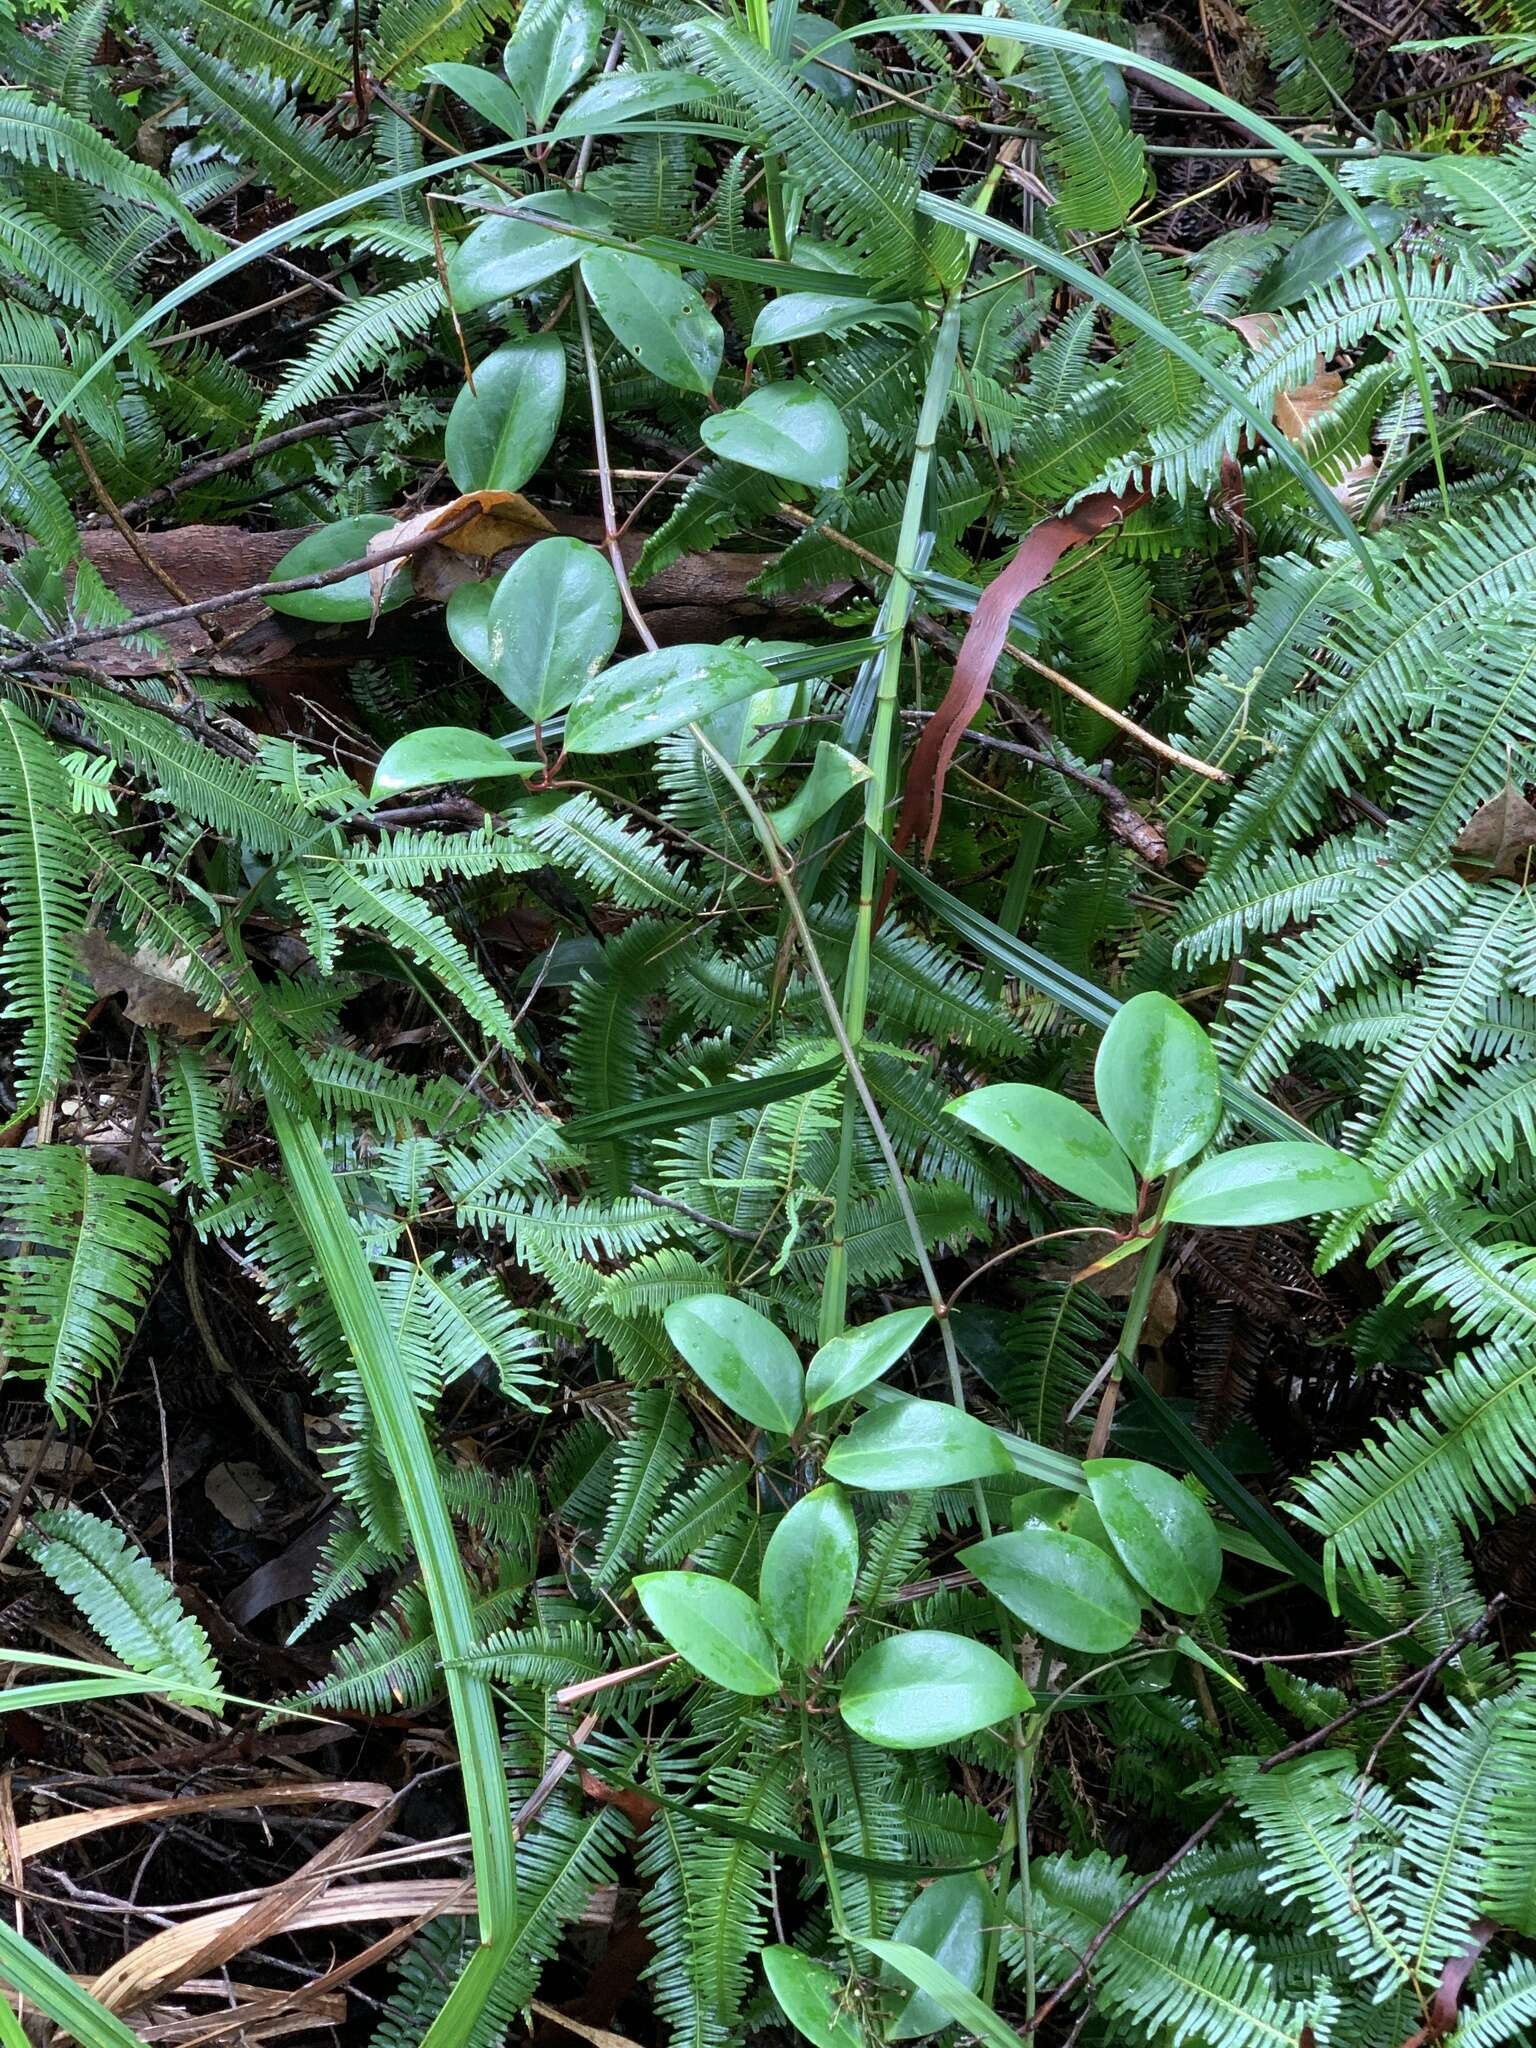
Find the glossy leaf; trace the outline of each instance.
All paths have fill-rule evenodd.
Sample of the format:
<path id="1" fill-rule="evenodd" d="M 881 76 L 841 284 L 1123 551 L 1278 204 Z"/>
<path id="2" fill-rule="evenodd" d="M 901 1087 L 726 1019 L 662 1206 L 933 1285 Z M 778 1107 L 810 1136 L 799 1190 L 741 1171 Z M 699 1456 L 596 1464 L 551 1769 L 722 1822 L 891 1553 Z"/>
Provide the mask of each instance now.
<path id="1" fill-rule="evenodd" d="M 971 1638 L 934 1630 L 915 1630 L 888 1636 L 859 1655 L 843 1682 L 839 1704 L 844 1719 L 854 1732 L 879 1747 L 900 1751 L 933 1748 L 957 1740 L 1028 1709 L 1034 1698 L 1011 1664 L 990 1647 Z"/>
<path id="2" fill-rule="evenodd" d="M 441 62 L 425 66 L 424 76 L 445 86 L 463 100 L 485 119 L 511 137 L 520 137 L 528 132 L 527 116 L 522 101 L 503 79 L 484 67 L 454 62 Z"/>
<path id="3" fill-rule="evenodd" d="M 975 1992 L 982 1982 L 988 1931 L 997 1923 L 996 1901 L 979 1873 L 957 1873 L 940 1878 L 920 1890 L 896 1926 L 893 1939 L 929 1955 L 969 1992 Z M 915 1991 L 884 2030 L 886 2041 L 895 2042 L 921 2038 L 939 2031 L 951 2023 L 951 2015 L 927 1993 Z M 898 1973 L 889 1964 L 880 1971 L 885 1982 L 901 1981 Z"/>
<path id="4" fill-rule="evenodd" d="M 537 760 L 517 760 L 492 737 L 468 728 L 441 726 L 420 729 L 393 742 L 381 758 L 374 773 L 372 793 L 375 798 L 455 782 L 509 778 L 526 779 L 542 772 Z"/>
<path id="5" fill-rule="evenodd" d="M 812 1359 L 806 1373 L 806 1399 L 808 1412 L 815 1413 L 851 1397 L 879 1378 L 906 1353 L 933 1317 L 929 1307 L 918 1307 L 894 1312 L 845 1331 L 821 1346 Z"/>
<path id="6" fill-rule="evenodd" d="M 870 770 L 862 761 L 831 741 L 818 742 L 811 770 L 792 799 L 768 815 L 777 836 L 783 844 L 790 845 L 855 787 L 870 779 Z"/>
<path id="7" fill-rule="evenodd" d="M 756 1602 L 735 1584 L 699 1572 L 667 1571 L 638 1575 L 634 1582 L 636 1594 L 648 1618 L 670 1647 L 703 1676 L 734 1693 L 763 1698 L 779 1689 L 777 1657 Z"/>
<path id="8" fill-rule="evenodd" d="M 503 66 L 508 83 L 525 110 L 532 131 L 544 131 L 554 107 L 590 69 L 597 55 L 604 19 L 602 0 L 532 0 L 522 9 L 517 28 L 504 49 Z"/>
<path id="9" fill-rule="evenodd" d="M 1134 1213 L 1137 1195 L 1135 1178 L 1126 1157 L 1105 1126 L 1083 1106 L 1058 1093 L 1028 1084 L 1005 1083 L 986 1086 L 948 1104 L 948 1112 L 994 1143 L 1005 1148 L 1043 1176 L 1098 1207 L 1119 1214 Z"/>
<path id="10" fill-rule="evenodd" d="M 621 599 L 613 571 L 598 550 L 577 539 L 557 535 L 535 543 L 517 558 L 498 583 L 487 613 L 487 648 L 497 686 L 531 720 L 539 724 L 565 708 L 602 668 L 618 642 L 622 621 Z"/>
<path id="11" fill-rule="evenodd" d="M 1140 1627 L 1142 1599 L 1114 1559 L 1083 1536 L 1039 1526 L 999 1534 L 960 1552 L 959 1559 L 995 1597 L 1033 1631 L 1065 1647 L 1090 1653 L 1108 1653 L 1123 1647 Z"/>
<path id="12" fill-rule="evenodd" d="M 451 641 L 458 652 L 484 675 L 495 677 L 489 646 L 489 612 L 497 587 L 497 580 L 463 583 L 453 590 L 445 609 L 445 622 Z"/>
<path id="13" fill-rule="evenodd" d="M 902 326 L 914 332 L 921 332 L 922 314 L 916 306 L 902 303 L 888 304 L 871 298 L 812 292 L 792 292 L 770 300 L 757 315 L 748 347 L 749 355 L 770 346 L 786 344 L 794 340 L 835 335 L 862 323 Z"/>
<path id="14" fill-rule="evenodd" d="M 720 458 L 816 489 L 833 489 L 845 480 L 848 463 L 848 436 L 840 415 L 832 401 L 805 381 L 795 380 L 753 388 L 738 406 L 706 417 L 699 431 L 706 446 Z"/>
<path id="15" fill-rule="evenodd" d="M 902 1398 L 886 1400 L 859 1417 L 847 1434 L 834 1444 L 825 1462 L 826 1472 L 847 1484 L 874 1491 L 925 1490 L 1012 1472 L 1013 1463 L 996 1432 L 985 1423 L 946 1402 Z"/>
<path id="16" fill-rule="evenodd" d="M 1324 1212 L 1365 1206 L 1381 1198 L 1382 1187 L 1363 1163 L 1326 1145 L 1297 1142 L 1274 1142 L 1236 1149 L 1200 1163 L 1174 1190 L 1165 1211 L 1167 1221 L 1209 1227 L 1241 1227 L 1281 1222 Z"/>
<path id="17" fill-rule="evenodd" d="M 723 353 L 723 331 L 696 289 L 687 283 L 679 271 L 632 252 L 597 247 L 582 258 L 582 277 L 596 306 L 621 345 L 651 374 L 675 387 L 704 397 L 711 392 Z"/>
<path id="18" fill-rule="evenodd" d="M 571 754 L 618 753 L 646 745 L 725 705 L 774 686 L 774 676 L 743 649 L 705 644 L 686 644 L 656 650 L 619 663 L 592 681 L 573 702 L 567 722 L 564 742 Z"/>
<path id="19" fill-rule="evenodd" d="M 509 202 L 507 212 L 489 215 L 473 229 L 449 259 L 447 267 L 449 290 L 455 309 L 462 314 L 530 290 L 573 265 L 592 244 L 530 215 L 606 233 L 612 221 L 605 208 L 585 194 L 554 190 Z"/>
<path id="20" fill-rule="evenodd" d="M 1168 996 L 1148 991 L 1129 1000 L 1115 1016 L 1102 1037 L 1093 1072 L 1099 1111 L 1114 1138 L 1144 1178 L 1160 1177 L 1198 1154 L 1215 1134 L 1222 1117 L 1220 1072 L 1214 1051 L 1201 1025 Z"/>
<path id="21" fill-rule="evenodd" d="M 1222 1564 L 1220 1540 L 1210 1514 L 1184 1484 L 1157 1466 L 1126 1459 L 1087 1460 L 1084 1469 L 1091 1495 L 1107 1536 L 1126 1571 L 1159 1604 L 1190 1615 L 1202 1611 L 1219 1586 Z"/>
<path id="22" fill-rule="evenodd" d="M 863 2034 L 847 2009 L 844 1980 L 822 1963 L 787 1945 L 774 1945 L 762 1949 L 761 1958 L 767 1980 L 786 2019 L 816 2048 L 864 2048 Z"/>
<path id="23" fill-rule="evenodd" d="M 667 108 L 704 102 L 716 96 L 714 84 L 698 75 L 655 71 L 643 73 L 618 72 L 596 80 L 573 100 L 551 133 L 551 141 L 573 136 L 607 133 Z"/>
<path id="24" fill-rule="evenodd" d="M 566 374 L 564 347 L 554 335 L 539 335 L 507 342 L 475 368 L 473 390 L 467 383 L 456 398 L 445 430 L 444 451 L 450 475 L 462 492 L 484 489 L 517 490 L 537 469 L 555 438 L 564 401 Z"/>
<path id="25" fill-rule="evenodd" d="M 365 556 L 369 543 L 397 523 L 384 514 L 360 514 L 323 526 L 302 539 L 279 560 L 271 571 L 270 581 L 279 582 L 318 574 Z M 366 569 L 341 581 L 309 591 L 270 596 L 266 601 L 274 611 L 308 620 L 328 623 L 367 620 L 374 614 L 374 602 Z M 378 609 L 387 612 L 408 601 L 412 593 L 410 569 L 407 562 L 390 578 Z"/>
<path id="26" fill-rule="evenodd" d="M 762 1559 L 758 1600 L 768 1629 L 783 1650 L 802 1667 L 816 1662 L 842 1621 L 853 1594 L 859 1559 L 858 1528 L 845 1494 L 839 1486 L 828 1483 L 807 1494 L 792 1507 L 774 1531 Z"/>
<path id="27" fill-rule="evenodd" d="M 662 1318 L 669 1339 L 696 1374 L 731 1411 L 756 1426 L 786 1435 L 794 1430 L 804 1412 L 802 1367 L 789 1338 L 756 1309 L 725 1294 L 710 1294 L 674 1301 Z"/>

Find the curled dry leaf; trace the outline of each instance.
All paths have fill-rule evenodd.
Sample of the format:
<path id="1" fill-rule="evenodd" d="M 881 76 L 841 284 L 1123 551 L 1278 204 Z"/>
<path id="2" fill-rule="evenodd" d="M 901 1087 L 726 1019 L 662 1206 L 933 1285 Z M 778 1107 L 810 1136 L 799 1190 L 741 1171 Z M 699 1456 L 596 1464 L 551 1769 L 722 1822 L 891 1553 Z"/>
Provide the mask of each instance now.
<path id="1" fill-rule="evenodd" d="M 1470 879 L 1507 878 L 1528 884 L 1536 870 L 1536 809 L 1512 782 L 1506 782 L 1504 789 L 1478 807 L 1451 849 L 1457 869 Z"/>
<path id="2" fill-rule="evenodd" d="M 465 493 L 445 504 L 429 507 L 381 531 L 367 546 L 370 559 L 404 547 L 419 548 L 415 559 L 438 549 L 487 561 L 504 550 L 555 532 L 551 522 L 519 492 L 486 489 Z M 391 560 L 377 562 L 368 572 L 375 621 L 387 587 L 408 556 L 395 553 Z"/>
<path id="3" fill-rule="evenodd" d="M 168 1028 L 187 1038 L 205 1035 L 236 1016 L 234 1007 L 226 998 L 211 1012 L 205 1009 L 188 984 L 188 961 L 143 945 L 131 957 L 99 928 L 90 927 L 72 937 L 72 947 L 98 996 L 125 994 L 128 1021 L 148 1028 Z"/>

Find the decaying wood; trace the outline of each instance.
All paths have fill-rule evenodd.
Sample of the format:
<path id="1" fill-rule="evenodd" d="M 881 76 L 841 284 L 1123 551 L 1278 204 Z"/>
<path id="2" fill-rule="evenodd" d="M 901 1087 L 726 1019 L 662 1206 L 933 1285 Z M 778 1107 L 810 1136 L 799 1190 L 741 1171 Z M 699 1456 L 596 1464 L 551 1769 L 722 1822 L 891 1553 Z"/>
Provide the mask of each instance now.
<path id="1" fill-rule="evenodd" d="M 217 615 L 225 638 L 216 646 L 203 623 L 191 618 L 163 631 L 161 637 L 174 662 L 208 673 L 254 679 L 280 694 L 321 665 L 346 665 L 367 653 L 366 621 L 344 634 L 272 613 L 257 600 Z M 810 604 L 832 602 L 846 586 L 807 593 L 805 602 L 788 604 L 751 595 L 748 587 L 768 563 L 769 556 L 721 552 L 685 557 L 645 584 L 646 611 L 662 644 L 754 632 L 771 624 L 776 633 L 807 617 Z M 232 526 L 192 525 L 139 537 L 142 549 L 197 602 L 260 582 L 303 535 L 301 530 L 263 532 Z M 165 592 L 118 533 L 105 527 L 84 534 L 86 554 L 113 593 L 134 613 L 162 608 Z M 143 676 L 164 670 L 166 655 L 110 641 L 92 656 L 97 664 L 115 677 Z M 548 515 L 555 531 L 597 544 L 603 539 L 599 519 L 556 511 Z M 475 573 L 467 560 L 458 576 L 445 562 L 435 565 L 434 594 L 446 595 L 454 582 Z M 631 532 L 620 542 L 627 567 L 634 567 L 647 536 Z M 499 574 L 522 550 L 514 547 L 493 558 L 491 569 Z"/>

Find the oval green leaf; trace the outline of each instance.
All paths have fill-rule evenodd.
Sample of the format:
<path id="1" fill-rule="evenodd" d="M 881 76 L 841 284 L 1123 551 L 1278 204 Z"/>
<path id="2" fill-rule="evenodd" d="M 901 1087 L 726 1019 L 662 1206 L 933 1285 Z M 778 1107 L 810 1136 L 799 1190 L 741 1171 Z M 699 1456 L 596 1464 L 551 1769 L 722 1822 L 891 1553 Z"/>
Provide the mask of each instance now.
<path id="1" fill-rule="evenodd" d="M 795 1504 L 774 1530 L 763 1557 L 759 1585 L 759 1602 L 767 1627 L 782 1649 L 803 1668 L 817 1661 L 843 1619 L 853 1592 L 860 1557 L 857 1526 L 845 1494 L 834 1483 L 816 1488 Z"/>
<path id="2" fill-rule="evenodd" d="M 604 20 L 603 0 L 533 0 L 522 9 L 516 29 L 503 51 L 503 66 L 509 85 L 525 110 L 533 133 L 544 131 L 554 106 L 580 81 L 595 60 Z"/>
<path id="3" fill-rule="evenodd" d="M 779 1689 L 777 1657 L 755 1600 L 735 1585 L 699 1572 L 668 1571 L 637 1575 L 634 1589 L 648 1618 L 667 1643 L 696 1671 L 731 1692 L 762 1698 Z"/>
<path id="4" fill-rule="evenodd" d="M 450 297 L 460 315 L 528 291 L 576 263 L 590 243 L 526 216 L 533 214 L 599 232 L 607 232 L 612 216 L 586 194 L 556 191 L 538 193 L 511 204 L 507 213 L 488 216 L 474 228 L 449 259 L 447 270 Z"/>
<path id="5" fill-rule="evenodd" d="M 847 2009 L 843 1980 L 827 1966 L 789 1946 L 775 1945 L 762 1949 L 761 1958 L 770 1987 L 785 2017 L 816 2048 L 865 2048 L 862 2033 Z"/>
<path id="6" fill-rule="evenodd" d="M 534 543 L 504 572 L 490 602 L 487 620 L 487 645 L 494 678 L 505 695 L 534 722 L 542 722 L 565 708 L 602 668 L 618 642 L 622 621 L 621 599 L 613 571 L 598 550 L 575 538 L 555 536 Z"/>
<path id="7" fill-rule="evenodd" d="M 1215 1134 L 1222 1117 L 1221 1078 L 1214 1050 L 1201 1025 L 1167 995 L 1149 991 L 1132 998 L 1117 1012 L 1103 1035 L 1094 1065 L 1095 1090 L 1100 1114 L 1114 1137 L 1143 1177 L 1159 1177 L 1196 1156 Z"/>
<path id="8" fill-rule="evenodd" d="M 714 98 L 718 89 L 701 75 L 655 71 L 644 73 L 621 72 L 597 79 L 570 104 L 551 133 L 549 140 L 607 133 L 646 116 L 678 105 L 691 105 Z"/>
<path id="9" fill-rule="evenodd" d="M 982 1998 L 962 1985 L 945 1966 L 911 1943 L 852 1936 L 854 1944 L 876 1956 L 935 2002 L 968 2035 L 973 2036 L 987 2048 L 1017 2048 L 1021 2036 L 997 2015 Z"/>
<path id="10" fill-rule="evenodd" d="M 945 1875 L 921 1889 L 898 1923 L 892 1937 L 932 1958 L 968 1991 L 974 1993 L 982 1982 L 987 1931 L 996 1921 L 996 1904 L 985 1881 L 975 1872 Z M 886 2041 L 895 2042 L 921 2038 L 951 2025 L 951 2015 L 927 1993 L 914 1991 L 884 2030 Z M 903 1981 L 890 1965 L 881 1970 L 883 1982 Z"/>
<path id="11" fill-rule="evenodd" d="M 1006 1083 L 986 1086 L 948 1104 L 948 1112 L 1058 1185 L 1105 1210 L 1119 1214 L 1133 1214 L 1137 1198 L 1136 1181 L 1126 1157 L 1104 1125 L 1083 1106 L 1055 1092 L 1031 1085 Z"/>
<path id="12" fill-rule="evenodd" d="M 837 335 L 862 322 L 901 325 L 919 333 L 924 319 L 917 306 L 901 303 L 890 304 L 864 297 L 801 292 L 785 294 L 766 303 L 756 318 L 747 350 L 750 355 L 764 348 L 806 338 Z"/>
<path id="13" fill-rule="evenodd" d="M 565 744 L 569 753 L 614 753 L 645 745 L 734 701 L 775 686 L 775 679 L 763 665 L 741 649 L 707 644 L 687 644 L 657 650 L 614 665 L 588 685 L 572 705 L 565 730 Z"/>
<path id="14" fill-rule="evenodd" d="M 473 389 L 466 385 L 455 400 L 445 431 L 444 451 L 450 476 L 463 493 L 483 489 L 518 490 L 542 463 L 558 428 L 565 395 L 566 369 L 564 347 L 554 335 L 539 335 L 507 342 L 475 368 Z"/>
<path id="15" fill-rule="evenodd" d="M 1116 1561 L 1085 1538 L 1053 1528 L 1033 1527 L 994 1536 L 959 1553 L 960 1561 L 1006 1607 L 1036 1633 L 1068 1649 L 1106 1654 L 1125 1646 L 1140 1627 L 1142 1600 Z"/>
<path id="16" fill-rule="evenodd" d="M 541 773 L 539 762 L 515 759 L 494 738 L 469 728 L 443 726 L 420 729 L 393 742 L 378 762 L 371 791 L 375 798 L 450 783 L 511 777 L 524 779 Z"/>
<path id="17" fill-rule="evenodd" d="M 482 673 L 494 679 L 488 634 L 489 609 L 497 587 L 496 581 L 478 581 L 459 585 L 450 595 L 445 611 L 445 622 L 453 644 L 460 654 Z"/>
<path id="18" fill-rule="evenodd" d="M 1384 1190 L 1364 1163 L 1325 1145 L 1279 1140 L 1241 1148 L 1202 1162 L 1175 1188 L 1165 1211 L 1167 1221 L 1206 1227 L 1238 1227 L 1281 1222 L 1328 1211 L 1363 1207 L 1381 1199 Z"/>
<path id="19" fill-rule="evenodd" d="M 806 1377 L 807 1411 L 813 1414 L 850 1397 L 878 1379 L 906 1353 L 932 1318 L 932 1309 L 925 1306 L 897 1311 L 847 1330 L 820 1347 L 811 1360 Z"/>
<path id="20" fill-rule="evenodd" d="M 953 1742 L 1031 1707 L 1034 1698 L 1010 1663 L 989 1647 L 970 1638 L 939 1631 L 921 1630 L 891 1635 L 864 1652 L 850 1668 L 841 1690 L 840 1707 L 844 1720 L 855 1733 L 879 1747 L 899 1751 L 926 1749 Z"/>
<path id="21" fill-rule="evenodd" d="M 1126 1570 L 1153 1600 L 1182 1614 L 1201 1612 L 1219 1587 L 1222 1565 L 1221 1545 L 1215 1524 L 1202 1503 L 1175 1477 L 1155 1466 L 1127 1459 L 1087 1460 L 1083 1469 L 1106 1535 Z"/>
<path id="22" fill-rule="evenodd" d="M 840 415 L 831 400 L 801 379 L 754 388 L 738 406 L 706 417 L 700 429 L 702 441 L 717 457 L 816 489 L 833 489 L 845 480 L 848 466 L 848 437 Z"/>
<path id="23" fill-rule="evenodd" d="M 844 1483 L 873 1491 L 920 1491 L 1013 1472 L 1012 1460 L 998 1435 L 985 1423 L 946 1402 L 893 1397 L 865 1413 L 833 1447 L 824 1463 L 828 1474 Z"/>
<path id="24" fill-rule="evenodd" d="M 833 742 L 824 740 L 818 742 L 811 770 L 792 799 L 768 814 L 778 840 L 788 846 L 844 798 L 854 787 L 871 779 L 867 764 Z"/>
<path id="25" fill-rule="evenodd" d="M 731 1411 L 758 1427 L 786 1435 L 793 1431 L 803 1415 L 803 1374 L 799 1359 L 787 1336 L 752 1306 L 721 1293 L 674 1301 L 662 1318 L 668 1337 L 695 1373 Z"/>
<path id="26" fill-rule="evenodd" d="M 277 562 L 268 579 L 277 582 L 318 574 L 365 556 L 369 542 L 395 525 L 396 521 L 383 514 L 361 514 L 328 524 L 307 535 Z M 316 590 L 270 596 L 267 601 L 274 611 L 316 622 L 348 622 L 372 618 L 375 609 L 367 570 Z M 409 563 L 402 565 L 386 584 L 378 609 L 387 612 L 408 601 L 412 593 Z"/>
<path id="27" fill-rule="evenodd" d="M 705 397 L 711 392 L 721 361 L 724 339 L 722 329 L 698 293 L 677 270 L 628 251 L 600 248 L 591 250 L 582 258 L 582 277 L 603 318 L 622 346 L 650 373 L 670 385 Z"/>
<path id="28" fill-rule="evenodd" d="M 521 100 L 501 78 L 485 68 L 456 62 L 444 62 L 425 66 L 424 76 L 447 87 L 483 117 L 510 137 L 519 138 L 528 132 L 526 113 Z"/>

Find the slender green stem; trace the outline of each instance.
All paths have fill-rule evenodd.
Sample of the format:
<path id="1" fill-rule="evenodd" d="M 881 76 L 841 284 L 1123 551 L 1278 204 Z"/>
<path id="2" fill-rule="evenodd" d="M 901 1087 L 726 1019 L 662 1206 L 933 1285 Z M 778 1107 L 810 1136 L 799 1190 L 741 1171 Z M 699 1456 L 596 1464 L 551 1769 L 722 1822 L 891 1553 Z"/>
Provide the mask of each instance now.
<path id="1" fill-rule="evenodd" d="M 1110 1373 L 1094 1424 L 1086 1455 L 1091 1458 L 1104 1455 L 1118 1400 L 1125 1367 L 1134 1363 L 1147 1313 L 1150 1306 L 1167 1238 L 1167 1229 L 1159 1229 L 1141 1256 L 1119 1335 Z M 1171 1173 L 1165 1186 L 1165 1198 L 1178 1176 Z"/>
<path id="2" fill-rule="evenodd" d="M 868 1006 L 875 905 L 883 870 L 881 847 L 896 743 L 899 683 L 906 630 L 912 614 L 925 531 L 930 481 L 938 436 L 949 401 L 958 355 L 963 286 L 977 238 L 967 237 L 963 261 L 948 295 L 933 341 L 915 437 L 890 585 L 883 601 L 877 632 L 885 638 L 876 685 L 875 714 L 867 758 L 870 776 L 865 786 L 864 833 L 858 901 L 843 990 L 842 1019 L 855 1048 L 862 1042 Z M 823 1342 L 840 1332 L 846 1320 L 848 1269 L 844 1232 L 850 1199 L 856 1128 L 853 1098 L 845 1092 L 839 1155 L 833 1186 L 833 1228 L 819 1318 L 819 1334 Z M 986 177 L 971 209 L 980 217 L 987 211 L 1001 173 L 1001 157 Z"/>
<path id="3" fill-rule="evenodd" d="M 802 1760 L 806 1786 L 806 1797 L 820 1854 L 834 1929 L 845 1944 L 852 1938 L 832 1851 L 826 1833 L 817 1786 L 810 1721 L 802 1691 L 799 1709 Z"/>
<path id="4" fill-rule="evenodd" d="M 365 1256 L 315 1127 L 278 1098 L 269 1100 L 269 1116 L 300 1222 L 345 1336 L 411 1534 L 439 1647 L 463 1776 L 482 1943 L 426 2034 L 421 2048 L 454 2048 L 467 2039 L 517 1939 L 514 1829 L 493 1692 L 488 1680 L 467 1665 L 476 1644 L 470 1590 L 423 1420 L 397 1358 L 395 1341 Z"/>

